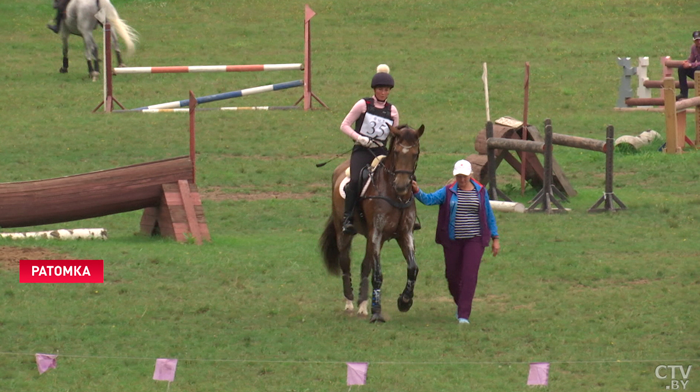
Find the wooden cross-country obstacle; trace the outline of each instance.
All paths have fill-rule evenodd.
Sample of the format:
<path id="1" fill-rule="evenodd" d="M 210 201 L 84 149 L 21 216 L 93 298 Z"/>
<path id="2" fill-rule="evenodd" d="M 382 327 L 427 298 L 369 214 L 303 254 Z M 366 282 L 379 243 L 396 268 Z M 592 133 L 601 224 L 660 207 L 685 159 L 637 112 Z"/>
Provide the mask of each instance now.
<path id="1" fill-rule="evenodd" d="M 515 155 L 508 149 L 494 149 L 497 166 L 504 159 L 516 172 L 521 173 L 522 155 L 527 155 L 525 161 L 526 165 L 525 180 L 535 189 L 541 189 L 544 184 L 544 168 L 535 153 L 528 151 L 517 150 Z M 488 172 L 489 168 L 487 155 L 488 151 L 486 129 L 484 128 L 477 136 L 475 142 L 475 149 L 478 153 L 466 157 L 472 164 L 475 178 L 484 184 L 488 184 L 489 179 Z M 493 123 L 494 138 L 522 140 L 523 122 L 509 117 L 501 117 Z M 575 196 L 577 193 L 569 182 L 555 158 L 552 159 L 553 176 L 553 183 L 561 192 L 570 197 Z M 545 142 L 535 125 L 527 124 L 527 141 Z"/>
<path id="2" fill-rule="evenodd" d="M 662 67 L 662 80 L 651 80 L 647 77 L 649 62 L 649 57 L 639 57 L 637 67 L 633 67 L 629 57 L 617 59 L 618 64 L 622 67 L 623 71 L 615 110 L 620 111 L 646 111 L 663 112 L 664 100 L 663 93 L 658 97 L 652 97 L 652 89 L 663 89 L 663 78 L 670 77 L 674 77 L 675 69 L 682 67 L 683 61 L 677 60 L 673 60 L 666 55 L 659 60 Z M 633 96 L 632 83 L 632 76 L 637 75 L 638 82 L 636 98 Z M 689 80 L 688 85 L 689 89 L 695 89 L 698 77 L 696 73 L 696 81 Z M 675 91 L 681 86 L 678 80 L 674 85 Z"/>
<path id="3" fill-rule="evenodd" d="M 700 141 L 700 112 L 697 108 L 700 104 L 700 91 L 696 90 L 696 97 L 676 101 L 675 95 L 674 80 L 671 76 L 663 79 L 664 111 L 666 123 L 666 145 L 665 152 L 674 154 L 682 152 L 682 149 L 686 143 L 696 149 Z M 687 111 L 691 108 L 695 108 L 695 141 L 694 143 L 686 136 L 687 116 Z M 695 76 L 696 80 L 700 79 L 700 72 L 696 72 Z"/>
<path id="4" fill-rule="evenodd" d="M 35 181 L 0 183 L 0 228 L 13 228 L 52 224 L 92 218 L 161 206 L 166 193 L 170 190 L 170 184 L 178 184 L 182 182 L 189 184 L 191 204 L 201 213 L 197 217 L 199 226 L 194 229 L 202 233 L 199 240 L 210 240 L 196 187 L 193 182 L 193 166 L 188 156 L 174 158 L 70 176 Z M 174 211 L 170 219 L 173 223 L 171 231 L 192 233 L 194 228 L 177 226 L 182 220 L 181 215 Z M 162 235 L 169 235 L 169 231 L 160 225 Z M 166 204 L 171 205 L 171 201 L 167 199 Z M 174 234 L 170 236 L 179 240 Z"/>
<path id="5" fill-rule="evenodd" d="M 238 65 L 171 66 L 149 67 L 132 67 L 114 68 L 112 62 L 110 33 L 111 35 L 111 27 L 109 23 L 105 24 L 103 32 L 104 52 L 104 78 L 103 101 L 92 111 L 94 112 L 104 105 L 104 112 L 142 112 L 153 113 L 176 112 L 162 109 L 180 108 L 189 106 L 186 101 L 176 101 L 128 110 L 113 96 L 113 75 L 124 74 L 186 73 L 209 72 L 245 72 L 299 70 L 303 72 L 303 80 L 299 80 L 240 90 L 197 98 L 199 104 L 249 95 L 303 86 L 303 93 L 293 106 L 276 106 L 256 110 L 288 110 L 296 107 L 302 100 L 304 110 L 312 109 L 312 99 L 314 99 L 324 107 L 328 108 L 311 90 L 311 43 L 310 20 L 316 14 L 309 6 L 305 4 L 304 35 L 304 63 L 276 64 Z M 112 110 L 114 102 L 121 107 L 121 111 Z M 240 110 L 232 108 L 222 108 L 221 110 Z M 250 108 L 240 108 L 245 110 Z"/>
<path id="6" fill-rule="evenodd" d="M 489 197 L 497 201 L 499 196 L 509 201 L 513 201 L 507 195 L 498 189 L 496 177 L 496 169 L 502 159 L 497 158 L 496 150 L 505 151 L 509 150 L 521 153 L 521 160 L 524 153 L 539 154 L 545 154 L 545 163 L 544 170 L 542 174 L 543 184 L 542 188 L 532 201 L 532 205 L 526 210 L 529 212 L 543 211 L 548 213 L 557 212 L 566 212 L 566 210 L 556 196 L 567 202 L 566 197 L 555 187 L 552 184 L 552 171 L 551 124 L 545 128 L 545 141 L 534 141 L 494 137 L 493 127 L 493 123 L 489 121 L 486 125 L 486 142 L 488 150 L 487 154 L 488 160 L 488 175 Z M 534 156 L 528 159 L 524 162 L 532 162 L 536 161 L 539 165 L 539 160 Z M 535 207 L 541 203 L 543 206 L 541 210 Z M 556 209 L 552 209 L 552 204 L 555 204 Z M 502 152 L 499 156 L 503 156 Z"/>
<path id="7" fill-rule="evenodd" d="M 140 230 L 146 234 L 159 234 L 185 242 L 190 236 L 199 244 L 210 238 L 199 194 L 195 182 L 194 107 L 197 103 L 191 99 L 190 124 L 190 155 L 111 169 L 57 178 L 22 182 L 0 183 L 0 227 L 7 228 L 34 226 L 73 221 L 144 209 Z"/>

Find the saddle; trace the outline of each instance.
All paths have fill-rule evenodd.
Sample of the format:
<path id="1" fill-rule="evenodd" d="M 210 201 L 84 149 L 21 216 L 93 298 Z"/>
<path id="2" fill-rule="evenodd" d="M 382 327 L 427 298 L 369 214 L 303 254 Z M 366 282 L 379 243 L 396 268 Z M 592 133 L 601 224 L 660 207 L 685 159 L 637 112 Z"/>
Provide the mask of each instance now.
<path id="1" fill-rule="evenodd" d="M 379 165 L 386 157 L 386 155 L 379 155 L 374 159 L 370 165 L 366 166 L 361 170 L 360 174 L 359 183 L 362 184 L 362 189 L 360 193 L 360 197 L 364 196 L 365 193 L 370 183 L 371 176 Z M 344 179 L 340 182 L 339 187 L 339 192 L 342 198 L 345 199 L 346 195 L 345 189 L 350 180 L 350 168 L 348 167 L 345 171 L 345 175 Z"/>

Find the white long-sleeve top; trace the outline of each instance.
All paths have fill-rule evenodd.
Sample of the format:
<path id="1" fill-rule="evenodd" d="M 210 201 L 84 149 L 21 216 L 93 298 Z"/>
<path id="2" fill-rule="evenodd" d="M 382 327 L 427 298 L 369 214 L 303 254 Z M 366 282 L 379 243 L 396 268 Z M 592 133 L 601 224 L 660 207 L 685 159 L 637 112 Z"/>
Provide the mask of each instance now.
<path id="1" fill-rule="evenodd" d="M 355 103 L 355 104 L 343 120 L 340 126 L 340 130 L 347 135 L 354 141 L 356 141 L 360 135 L 360 134 L 355 131 L 353 127 L 361 115 L 367 111 L 367 105 L 365 99 L 361 99 Z M 391 116 L 395 126 L 399 126 L 399 114 L 396 106 L 392 104 L 391 107 Z M 374 106 L 380 109 L 384 108 L 386 102 L 381 102 L 373 95 L 374 102 Z"/>

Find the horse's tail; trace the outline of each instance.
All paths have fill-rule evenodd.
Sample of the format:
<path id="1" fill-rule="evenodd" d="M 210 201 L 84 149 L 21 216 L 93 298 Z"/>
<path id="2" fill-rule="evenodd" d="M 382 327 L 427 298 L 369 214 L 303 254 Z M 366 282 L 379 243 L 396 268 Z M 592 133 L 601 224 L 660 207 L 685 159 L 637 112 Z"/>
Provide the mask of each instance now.
<path id="1" fill-rule="evenodd" d="M 135 42 L 138 42 L 138 35 L 135 29 L 125 23 L 126 22 L 120 18 L 115 8 L 109 0 L 99 0 L 100 9 L 104 10 L 107 21 L 112 25 L 118 36 L 122 38 L 124 41 L 129 55 L 133 54 L 135 47 Z"/>
<path id="2" fill-rule="evenodd" d="M 326 267 L 329 273 L 335 275 L 339 275 L 340 270 L 339 259 L 339 253 L 337 241 L 337 234 L 333 219 L 332 213 L 328 220 L 324 231 L 319 240 L 319 244 Z"/>

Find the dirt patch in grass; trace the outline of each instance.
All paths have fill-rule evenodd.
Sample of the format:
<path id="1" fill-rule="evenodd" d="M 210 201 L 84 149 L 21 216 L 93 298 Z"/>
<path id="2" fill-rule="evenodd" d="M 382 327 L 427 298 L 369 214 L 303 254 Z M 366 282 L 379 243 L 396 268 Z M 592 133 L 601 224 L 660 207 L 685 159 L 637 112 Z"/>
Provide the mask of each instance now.
<path id="1" fill-rule="evenodd" d="M 67 255 L 58 253 L 44 248 L 36 247 L 18 247 L 0 246 L 0 270 L 15 270 L 19 269 L 19 260 L 57 260 L 69 258 Z"/>
<path id="2" fill-rule="evenodd" d="M 223 188 L 216 187 L 212 187 L 204 190 L 200 190 L 201 197 L 206 200 L 219 201 L 229 200 L 238 201 L 242 200 L 253 201 L 271 199 L 304 199 L 311 198 L 315 194 L 310 192 L 302 192 L 302 193 L 283 191 L 261 192 L 256 192 L 244 194 L 240 193 L 231 193 L 225 192 Z"/>

